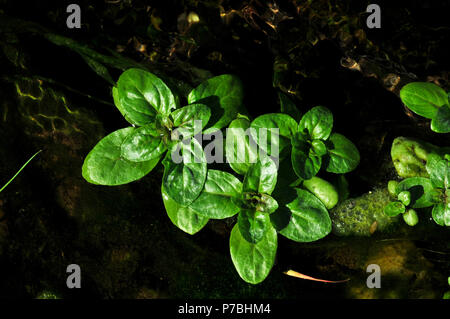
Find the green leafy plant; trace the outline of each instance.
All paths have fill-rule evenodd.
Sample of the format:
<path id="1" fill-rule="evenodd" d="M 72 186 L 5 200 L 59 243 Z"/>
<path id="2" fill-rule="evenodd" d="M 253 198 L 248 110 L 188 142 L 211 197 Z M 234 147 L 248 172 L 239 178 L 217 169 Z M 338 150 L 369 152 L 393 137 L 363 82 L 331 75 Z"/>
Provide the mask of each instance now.
<path id="1" fill-rule="evenodd" d="M 301 117 L 295 105 L 286 96 L 280 95 L 280 103 L 283 111 L 290 112 L 300 123 L 287 114 L 271 114 L 257 118 L 252 123 L 242 110 L 242 85 L 235 76 L 223 75 L 209 79 L 190 92 L 187 97 L 188 105 L 180 108 L 179 100 L 162 80 L 150 73 L 139 69 L 129 69 L 122 74 L 112 92 L 115 105 L 131 126 L 116 131 L 103 138 L 86 157 L 82 170 L 84 178 L 90 183 L 104 185 L 121 185 L 140 179 L 150 172 L 162 158 L 164 169 L 161 191 L 163 202 L 168 216 L 174 225 L 189 234 L 196 234 L 212 219 L 223 219 L 237 216 L 237 221 L 230 235 L 230 252 L 233 263 L 242 279 L 253 284 L 263 281 L 271 271 L 276 255 L 278 233 L 296 242 L 311 242 L 325 237 L 331 230 L 331 221 L 327 210 L 336 205 L 339 199 L 339 192 L 344 197 L 348 195 L 347 184 L 343 176 L 339 175 L 336 186 L 316 176 L 323 161 L 327 171 L 341 174 L 353 170 L 359 162 L 359 153 L 355 146 L 342 135 L 331 133 L 333 118 L 330 111 L 323 107 L 316 107 Z M 236 149 L 225 148 L 230 168 L 243 177 L 243 182 L 229 172 L 208 168 L 204 150 L 195 137 L 199 134 L 215 133 L 229 124 L 226 140 L 240 139 Z M 264 148 L 257 153 L 254 136 L 262 147 L 262 138 L 249 134 L 243 135 L 244 130 L 255 128 L 279 128 L 279 140 L 274 141 L 276 147 L 293 150 L 292 165 L 277 165 L 271 157 L 271 149 Z M 229 160 L 242 152 L 248 156 L 238 161 Z M 292 168 L 302 178 L 292 181 Z M 310 167 L 307 163 L 317 161 L 319 165 Z M 303 151 L 306 157 L 301 157 L 298 153 Z"/>
<path id="2" fill-rule="evenodd" d="M 162 80 L 149 72 L 140 69 L 132 68 L 122 73 L 113 91 L 114 103 L 123 116 L 133 126 L 115 131 L 101 140 L 86 157 L 82 170 L 83 177 L 90 183 L 102 185 L 120 185 L 136 181 L 149 173 L 161 159 L 165 168 L 163 180 L 164 188 L 168 195 L 179 204 L 187 205 L 197 198 L 203 188 L 207 175 L 207 164 L 203 150 L 197 140 L 191 137 L 202 132 L 205 127 L 210 132 L 224 127 L 235 117 L 242 103 L 242 87 L 239 79 L 231 75 L 222 75 L 209 79 L 191 91 L 188 97 L 188 105 L 179 109 L 179 100 Z M 183 160 L 173 161 L 171 156 L 176 153 Z M 211 106 L 215 113 L 211 120 Z M 207 127 L 208 122 L 213 122 Z"/>
<path id="3" fill-rule="evenodd" d="M 37 152 L 28 159 L 25 163 L 16 173 L 0 190 L 1 193 L 14 179 L 15 179 L 26 166 L 30 163 L 33 158 L 39 154 L 42 150 L 40 150 Z"/>
<path id="4" fill-rule="evenodd" d="M 298 124 L 289 114 L 277 113 L 267 114 L 259 116 L 251 123 L 252 131 L 252 136 L 259 146 L 270 155 L 274 155 L 272 142 L 272 149 L 266 146 L 262 141 L 266 138 L 260 135 L 259 128 L 271 128 L 278 129 L 278 134 L 279 144 L 275 146 L 280 154 L 281 159 L 290 153 L 292 167 L 296 175 L 301 179 L 306 180 L 310 179 L 316 175 L 323 166 L 327 172 L 342 174 L 347 173 L 355 169 L 359 163 L 360 157 L 359 153 L 355 145 L 343 135 L 336 133 L 332 133 L 333 121 L 333 116 L 330 110 L 322 106 L 316 106 L 303 115 Z"/>
<path id="5" fill-rule="evenodd" d="M 233 263 L 242 279 L 250 283 L 256 284 L 264 280 L 269 273 L 274 263 L 277 247 L 277 232 L 286 237 L 299 242 L 308 242 L 317 240 L 327 235 L 331 230 L 331 221 L 325 206 L 319 199 L 309 192 L 298 188 L 294 190 L 295 195 L 292 201 L 280 208 L 276 199 L 271 196 L 277 183 L 277 166 L 268 156 L 259 158 L 257 162 L 251 165 L 245 175 L 242 183 L 230 173 L 214 170 L 209 170 L 205 186 L 199 197 L 188 206 L 177 205 L 162 189 L 165 207 L 172 222 L 181 229 L 192 234 L 198 231 L 206 224 L 209 219 L 222 219 L 238 215 L 237 222 L 230 235 L 230 252 Z"/>
<path id="6" fill-rule="evenodd" d="M 404 86 L 400 91 L 400 97 L 402 101 L 410 110 L 419 115 L 431 120 L 431 130 L 438 133 L 446 133 L 450 132 L 450 109 L 449 94 L 445 92 L 442 88 L 432 83 L 422 82 L 413 82 Z"/>
<path id="7" fill-rule="evenodd" d="M 418 216 L 415 210 L 430 207 L 432 207 L 432 217 L 436 223 L 442 226 L 450 226 L 450 171 L 449 154 L 443 158 L 437 154 L 432 153 L 427 156 L 426 169 L 430 178 L 422 177 L 413 177 L 407 178 L 400 182 L 390 181 L 388 185 L 388 189 L 392 196 L 396 197 L 397 201 L 390 202 L 385 208 L 385 213 L 389 216 L 393 217 L 402 214 L 405 221 L 408 225 L 413 226 L 418 223 Z"/>

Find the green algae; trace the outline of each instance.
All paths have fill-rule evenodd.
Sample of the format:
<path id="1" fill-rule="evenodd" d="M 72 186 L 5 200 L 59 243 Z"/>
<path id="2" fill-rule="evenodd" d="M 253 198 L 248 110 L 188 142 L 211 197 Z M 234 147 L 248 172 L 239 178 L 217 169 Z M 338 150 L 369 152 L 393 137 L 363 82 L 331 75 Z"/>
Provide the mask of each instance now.
<path id="1" fill-rule="evenodd" d="M 384 188 L 380 188 L 365 194 L 357 198 L 353 198 L 346 200 L 330 211 L 330 216 L 332 220 L 332 233 L 341 236 L 370 236 L 375 232 L 384 232 L 389 231 L 399 218 L 393 218 L 389 217 L 384 214 L 384 207 L 390 202 L 390 196 L 388 190 Z"/>

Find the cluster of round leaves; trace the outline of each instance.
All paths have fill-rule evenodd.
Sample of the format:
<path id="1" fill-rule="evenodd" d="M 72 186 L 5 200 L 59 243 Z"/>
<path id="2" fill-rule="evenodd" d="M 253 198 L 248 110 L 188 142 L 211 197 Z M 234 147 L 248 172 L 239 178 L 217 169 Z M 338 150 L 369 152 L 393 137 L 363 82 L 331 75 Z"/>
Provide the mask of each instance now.
<path id="1" fill-rule="evenodd" d="M 247 282 L 255 284 L 265 280 L 273 265 L 277 249 L 277 233 L 298 242 L 310 242 L 325 237 L 331 230 L 331 221 L 327 210 L 337 204 L 338 198 L 336 187 L 316 176 L 323 162 L 327 172 L 345 173 L 355 168 L 359 161 L 359 154 L 355 146 L 342 135 L 331 133 L 333 119 L 330 111 L 323 107 L 316 107 L 302 117 L 299 124 L 288 114 L 271 114 L 256 119 L 252 122 L 245 116 L 241 116 L 243 92 L 241 82 L 233 75 L 221 75 L 207 80 L 191 91 L 187 98 L 188 106 L 180 107 L 178 99 L 161 79 L 146 71 L 138 69 L 129 69 L 122 74 L 113 90 L 113 97 L 116 106 L 131 126 L 114 132 L 105 137 L 93 148 L 84 161 L 82 172 L 84 178 L 89 182 L 101 185 L 121 185 L 140 179 L 151 171 L 162 158 L 164 170 L 161 192 L 165 208 L 170 219 L 177 227 L 190 234 L 194 234 L 204 227 L 210 219 L 223 219 L 237 215 L 237 222 L 230 235 L 230 253 L 234 264 L 240 276 Z M 243 177 L 242 183 L 233 173 L 207 168 L 204 150 L 194 136 L 200 133 L 208 134 L 227 126 L 231 128 L 279 128 L 280 149 L 292 151 L 292 165 L 278 165 L 270 158 L 271 150 L 255 154 L 256 161 L 231 162 L 229 167 Z M 248 152 L 255 152 L 250 146 L 252 138 L 263 147 L 258 135 L 246 136 L 245 143 L 238 144 Z M 300 178 L 303 189 L 286 183 L 292 176 L 292 167 Z M 283 110 L 297 118 L 296 108 L 291 106 L 290 110 Z"/>
<path id="2" fill-rule="evenodd" d="M 437 224 L 443 226 L 450 226 L 450 171 L 449 154 L 443 158 L 435 153 L 428 154 L 426 169 L 430 178 L 420 177 L 413 177 L 405 179 L 399 183 L 395 181 L 390 181 L 388 185 L 389 193 L 398 200 L 390 202 L 385 208 L 385 214 L 392 217 L 403 214 L 403 218 L 408 225 L 413 226 L 418 223 L 418 213 L 413 209 L 418 209 L 432 207 L 432 217 Z"/>
<path id="3" fill-rule="evenodd" d="M 446 93 L 443 89 L 433 83 L 421 82 L 413 82 L 403 86 L 400 92 L 400 97 L 402 101 L 410 110 L 419 115 L 431 120 L 431 130 L 438 133 L 450 133 L 450 93 Z"/>

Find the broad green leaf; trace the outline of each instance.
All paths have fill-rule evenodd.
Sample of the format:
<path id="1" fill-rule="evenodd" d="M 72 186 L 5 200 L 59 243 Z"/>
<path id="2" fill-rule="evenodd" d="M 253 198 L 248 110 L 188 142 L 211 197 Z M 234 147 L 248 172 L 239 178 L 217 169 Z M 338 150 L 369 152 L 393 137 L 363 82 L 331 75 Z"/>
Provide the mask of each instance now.
<path id="1" fill-rule="evenodd" d="M 335 173 L 340 174 L 347 173 L 353 170 L 358 166 L 360 159 L 360 155 L 358 150 L 354 144 L 344 136 L 338 133 L 334 133 L 330 135 L 330 139 L 326 142 L 328 150 L 328 158 L 326 162 L 326 168 L 327 172 Z"/>
<path id="2" fill-rule="evenodd" d="M 450 105 L 446 104 L 441 106 L 436 113 L 436 114 L 432 119 L 431 124 L 431 128 L 434 132 L 441 133 L 449 133 L 450 131 Z"/>
<path id="3" fill-rule="evenodd" d="M 153 74 L 143 70 L 135 68 L 131 68 L 121 74 L 117 83 L 117 94 L 118 102 L 116 105 L 126 116 L 132 123 L 140 126 L 151 123 L 158 113 L 164 115 L 168 116 L 172 110 L 176 107 L 175 99 L 171 91 L 163 81 Z"/>
<path id="4" fill-rule="evenodd" d="M 246 174 L 244 178 L 243 187 L 243 192 L 255 192 L 261 194 L 266 194 L 270 195 L 274 189 L 277 181 L 277 168 L 274 162 L 268 156 L 264 156 L 259 158 L 257 162 L 250 167 Z"/>
<path id="5" fill-rule="evenodd" d="M 244 94 L 241 81 L 235 76 L 228 74 L 217 76 L 207 80 L 191 91 L 188 97 L 188 104 L 199 103 L 207 105 L 211 110 L 211 115 L 210 124 L 204 133 L 209 134 L 228 125 L 243 108 L 242 103 Z"/>
<path id="6" fill-rule="evenodd" d="M 402 204 L 406 206 L 410 205 L 411 201 L 411 193 L 408 191 L 403 191 L 399 193 L 397 198 Z"/>
<path id="7" fill-rule="evenodd" d="M 406 224 L 413 227 L 414 226 L 419 222 L 419 220 L 417 212 L 413 209 L 408 209 L 403 215 L 402 217 Z"/>
<path id="8" fill-rule="evenodd" d="M 325 205 L 315 196 L 307 191 L 299 189 L 296 189 L 297 197 L 294 201 L 286 205 L 289 210 L 279 210 L 271 215 L 272 222 L 276 225 L 280 234 L 292 240 L 299 242 L 311 242 L 322 238 L 331 232 L 332 224 Z M 283 223 L 279 221 L 286 219 L 289 218 L 288 224 L 282 229 L 278 229 Z"/>
<path id="9" fill-rule="evenodd" d="M 239 212 L 238 219 L 239 230 L 242 237 L 250 243 L 256 243 L 260 241 L 264 236 L 267 230 L 273 226 L 270 223 L 270 219 L 268 214 L 260 212 L 250 209 L 243 209 Z"/>
<path id="10" fill-rule="evenodd" d="M 261 197 L 262 209 L 261 211 L 267 214 L 271 214 L 274 212 L 278 209 L 278 203 L 274 198 L 269 195 L 265 194 L 262 194 Z"/>
<path id="11" fill-rule="evenodd" d="M 204 187 L 198 198 L 191 203 L 189 207 L 200 215 L 210 218 L 217 219 L 221 219 L 230 217 L 236 214 L 240 209 L 233 203 L 232 198 L 237 197 L 242 193 L 242 183 L 234 176 L 226 172 L 215 170 L 208 170 L 207 177 Z"/>
<path id="12" fill-rule="evenodd" d="M 120 102 L 119 95 L 117 87 L 113 87 L 112 90 L 113 100 L 115 105 L 127 122 L 133 125 L 137 124 L 133 121 L 133 120 L 128 117 L 123 108 Z M 138 114 L 136 114 L 134 115 L 138 116 Z M 133 117 L 134 119 L 134 116 Z"/>
<path id="13" fill-rule="evenodd" d="M 283 113 L 289 115 L 296 121 L 300 121 L 301 115 L 301 114 L 294 102 L 285 94 L 281 92 L 278 92 L 278 95 L 280 103 L 281 113 Z"/>
<path id="14" fill-rule="evenodd" d="M 442 203 L 437 204 L 433 207 L 432 214 L 432 216 L 434 220 L 438 225 L 443 226 L 450 226 L 450 209 L 449 204 L 445 202 L 440 202 Z"/>
<path id="15" fill-rule="evenodd" d="M 323 179 L 316 176 L 310 179 L 303 181 L 303 187 L 305 188 L 317 197 L 325 205 L 327 209 L 331 209 L 338 203 L 339 199 L 338 191 L 334 185 Z"/>
<path id="16" fill-rule="evenodd" d="M 270 155 L 277 156 L 282 152 L 282 150 L 289 146 L 292 138 L 297 130 L 297 123 L 292 117 L 286 114 L 276 113 L 262 115 L 253 120 L 251 124 L 252 132 L 252 137 L 257 143 L 259 147 Z"/>
<path id="17" fill-rule="evenodd" d="M 414 177 L 405 179 L 398 184 L 396 190 L 396 195 L 404 191 L 409 191 L 411 195 L 410 207 L 415 208 L 420 208 L 429 207 L 435 204 L 433 200 L 435 191 L 434 190 L 430 180 L 426 178 L 422 177 Z"/>
<path id="18" fill-rule="evenodd" d="M 207 223 L 209 219 L 198 214 L 193 210 L 189 207 L 185 207 L 180 205 L 171 198 L 169 196 L 165 191 L 163 187 L 161 187 L 161 191 L 164 204 L 167 214 L 174 225 L 176 226 L 185 232 L 192 235 L 196 233 L 204 227 Z"/>
<path id="19" fill-rule="evenodd" d="M 400 214 L 403 214 L 406 210 L 406 208 L 404 204 L 398 201 L 394 201 L 396 202 L 391 202 L 386 205 L 384 209 L 384 212 L 387 216 L 394 217 Z"/>
<path id="20" fill-rule="evenodd" d="M 450 187 L 450 168 L 448 160 L 442 159 L 438 154 L 430 153 L 427 159 L 426 169 L 430 177 L 430 181 L 435 188 L 442 188 L 442 189 Z"/>
<path id="21" fill-rule="evenodd" d="M 211 115 L 211 110 L 206 105 L 200 104 L 192 104 L 176 110 L 171 113 L 173 120 L 173 124 L 178 132 L 183 136 L 183 139 L 190 137 L 202 132 L 202 130 L 207 124 Z"/>
<path id="22" fill-rule="evenodd" d="M 200 145 L 195 138 L 176 143 L 168 152 L 163 162 L 165 167 L 163 179 L 163 186 L 169 196 L 182 206 L 187 206 L 193 202 L 200 194 L 203 189 L 207 175 L 207 165 L 205 155 Z"/>
<path id="23" fill-rule="evenodd" d="M 250 122 L 247 118 L 241 117 L 232 121 L 227 129 L 226 142 L 226 151 L 225 153 L 227 161 L 232 169 L 238 174 L 243 175 L 247 172 L 251 165 L 256 162 L 258 155 L 256 142 L 251 138 L 250 127 Z"/>
<path id="24" fill-rule="evenodd" d="M 302 139 L 302 135 L 299 133 L 297 133 L 295 138 L 292 139 L 292 144 L 291 159 L 292 167 L 294 171 L 297 176 L 303 179 L 310 179 L 316 175 L 319 171 L 321 167 L 322 163 L 322 157 L 315 154 L 311 149 L 311 145 Z"/>
<path id="25" fill-rule="evenodd" d="M 327 152 L 327 150 L 326 146 L 324 142 L 320 140 L 313 140 L 311 144 L 313 152 L 318 156 L 322 156 L 326 154 Z"/>
<path id="26" fill-rule="evenodd" d="M 98 142 L 96 146 L 92 149 L 85 159 L 82 168 L 82 175 L 90 183 L 102 185 L 118 185 L 125 184 L 140 179 L 151 171 L 159 161 L 159 157 L 153 159 L 149 161 L 141 162 L 132 162 L 127 160 L 121 156 L 121 146 L 123 142 L 129 135 L 133 133 L 136 129 L 129 127 L 130 128 L 121 129 L 108 135 Z"/>
<path id="27" fill-rule="evenodd" d="M 321 106 L 316 106 L 303 115 L 298 126 L 298 131 L 304 133 L 308 133 L 312 139 L 317 139 L 326 140 L 330 136 L 333 125 L 333 116 L 331 112 L 328 108 Z"/>
<path id="28" fill-rule="evenodd" d="M 421 82 L 413 82 L 404 86 L 400 91 L 400 97 L 404 104 L 412 111 L 417 114 L 426 118 L 433 119 L 438 111 L 438 108 L 446 104 L 448 100 L 447 93 L 441 88 L 433 83 Z"/>
<path id="29" fill-rule="evenodd" d="M 388 183 L 388 184 L 387 188 L 390 195 L 391 196 L 396 198 L 398 194 L 396 193 L 396 189 L 399 183 L 399 182 L 394 180 L 390 180 Z"/>
<path id="30" fill-rule="evenodd" d="M 241 278 L 247 282 L 253 284 L 257 284 L 263 281 L 268 275 L 274 263 L 277 249 L 277 233 L 273 227 L 269 227 L 264 236 L 257 244 L 248 242 L 241 234 L 237 223 L 232 230 L 230 237 L 230 250 L 231 258 L 236 269 Z"/>
<path id="31" fill-rule="evenodd" d="M 150 124 L 136 129 L 130 134 L 126 137 L 121 146 L 121 156 L 130 161 L 137 162 L 149 161 L 155 158 L 159 158 L 166 151 L 166 147 L 163 142 L 159 134 L 156 130 L 154 122 Z"/>

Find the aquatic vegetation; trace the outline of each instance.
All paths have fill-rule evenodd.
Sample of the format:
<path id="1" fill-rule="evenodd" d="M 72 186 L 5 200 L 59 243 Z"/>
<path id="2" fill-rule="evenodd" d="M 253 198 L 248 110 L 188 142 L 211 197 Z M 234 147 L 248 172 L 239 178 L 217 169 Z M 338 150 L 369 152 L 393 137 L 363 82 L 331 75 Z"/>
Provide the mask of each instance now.
<path id="1" fill-rule="evenodd" d="M 390 202 L 390 197 L 386 188 L 378 188 L 359 197 L 347 199 L 330 210 L 330 217 L 332 221 L 332 233 L 339 236 L 358 236 L 369 237 L 375 232 L 388 232 L 394 229 L 394 226 L 397 222 L 397 217 L 391 218 L 384 213 L 384 207 Z"/>
<path id="2" fill-rule="evenodd" d="M 445 11 L 427 2 L 412 6 L 382 7 L 382 30 L 368 30 L 364 4 L 327 1 L 215 1 L 187 1 L 178 6 L 166 1 L 147 6 L 138 1 L 103 1 L 101 5 L 81 3 L 81 30 L 67 30 L 65 7 L 45 2 L 28 6 L 5 0 L 0 13 L 0 58 L 2 66 L 1 115 L 4 184 L 23 163 L 17 142 L 36 151 L 45 146 L 47 156 L 39 160 L 39 171 L 18 177 L 1 192 L 0 207 L 0 263 L 8 275 L 0 283 L 2 297 L 125 298 L 276 298 L 441 298 L 449 288 L 447 283 L 449 259 L 448 230 L 431 220 L 433 207 L 413 208 L 415 190 L 422 186 L 395 191 L 403 178 L 431 178 L 426 166 L 437 153 L 444 159 L 450 136 L 433 133 L 429 128 L 446 129 L 445 117 L 427 119 L 402 106 L 398 97 L 403 86 L 412 81 L 429 81 L 449 92 L 444 45 L 448 42 Z M 278 135 L 280 144 L 266 146 L 277 169 L 269 176 L 276 179 L 272 192 L 244 191 L 244 185 L 273 166 L 250 132 L 255 118 L 266 113 L 284 114 L 295 121 L 274 118 L 273 128 L 284 133 L 278 122 L 287 123 L 289 138 Z M 359 148 L 361 164 L 348 174 L 329 172 L 331 136 L 341 133 Z M 309 110 L 320 104 L 333 112 L 330 136 L 316 138 L 306 122 L 302 135 L 298 126 Z M 331 233 L 326 226 L 318 242 L 305 241 L 315 225 L 295 226 L 320 213 L 331 222 Z M 65 290 L 66 274 L 58 270 L 73 262 L 82 267 L 82 290 Z M 367 286 L 367 264 L 381 268 L 381 290 Z M 85 174 L 92 184 L 82 178 L 82 162 L 98 142 L 99 153 L 90 155 L 86 162 L 98 164 Z M 294 277 L 319 281 L 350 278 L 350 282 L 337 288 L 321 282 L 307 283 Z M 384 214 L 384 208 L 392 199 L 404 212 L 392 217 Z M 131 74 L 120 93 L 120 74 L 134 67 L 147 75 Z M 235 73 L 245 83 L 223 88 L 227 73 Z M 398 138 L 392 148 L 393 167 L 389 154 L 393 136 L 414 136 L 439 146 L 408 138 Z M 316 111 L 320 128 L 326 132 L 327 113 Z M 231 150 L 222 148 L 219 142 L 244 141 Z M 432 186 L 442 203 L 445 189 Z M 232 161 L 242 154 L 248 155 L 248 160 Z M 221 160 L 210 161 L 222 149 Z M 176 106 L 167 110 L 159 105 L 166 103 Z M 185 162 L 184 157 L 194 157 L 194 162 Z M 239 100 L 233 107 L 223 103 Z M 156 76 L 148 81 L 147 70 Z M 20 163 L 14 170 L 9 163 Z M 437 109 L 445 115 L 447 108 Z"/>
<path id="3" fill-rule="evenodd" d="M 253 284 L 263 281 L 268 275 L 273 265 L 277 249 L 277 233 L 297 242 L 311 242 L 322 238 L 331 232 L 331 221 L 327 211 L 338 203 L 340 193 L 346 184 L 340 179 L 340 189 L 327 181 L 316 176 L 322 165 L 322 158 L 327 171 L 340 174 L 353 170 L 359 164 L 359 152 L 353 144 L 343 136 L 332 132 L 333 118 L 331 112 L 323 107 L 314 107 L 301 118 L 299 124 L 288 114 L 269 114 L 259 117 L 251 123 L 247 116 L 241 114 L 243 93 L 240 80 L 231 75 L 223 75 L 210 78 L 191 91 L 187 97 L 188 105 L 180 108 L 179 99 L 161 79 L 144 70 L 133 68 L 123 72 L 112 92 L 115 104 L 119 111 L 132 126 L 115 131 L 98 142 L 85 159 L 82 170 L 83 177 L 90 183 L 102 185 L 119 185 L 138 180 L 151 172 L 161 159 L 164 169 L 161 193 L 166 211 L 173 224 L 189 234 L 194 234 L 204 227 L 210 219 L 224 219 L 238 215 L 237 222 L 230 234 L 230 252 L 233 263 L 242 279 Z M 242 182 L 229 172 L 212 169 L 208 170 L 205 152 L 196 138 L 199 134 L 212 134 L 228 125 L 227 134 L 227 144 L 235 138 L 239 140 L 235 148 L 227 148 L 226 157 L 232 170 L 244 176 Z M 283 149 L 292 148 L 292 166 L 299 179 L 290 185 L 284 179 L 277 183 L 278 169 L 276 162 L 279 154 L 273 151 L 279 146 Z M 262 136 L 253 134 L 256 130 L 260 133 L 272 129 L 278 129 L 280 139 L 271 140 L 269 147 L 262 143 Z M 289 110 L 297 118 L 295 105 L 286 97 L 280 96 L 282 110 Z M 290 165 L 283 165 L 282 174 L 294 176 Z M 251 143 L 259 145 L 261 149 L 257 153 Z M 247 154 L 245 159 L 238 157 Z"/>
<path id="4" fill-rule="evenodd" d="M 308 180 L 315 176 L 323 166 L 327 172 L 339 174 L 347 173 L 355 169 L 359 163 L 360 155 L 355 145 L 343 135 L 336 133 L 332 133 L 333 121 L 333 116 L 330 110 L 322 106 L 316 106 L 303 115 L 298 124 L 290 115 L 279 113 L 266 114 L 258 117 L 251 123 L 251 127 L 255 129 L 252 133 L 254 139 L 260 146 L 264 148 L 262 141 L 258 133 L 258 129 L 263 127 L 279 129 L 279 141 L 278 150 L 281 154 L 286 153 L 290 153 L 292 167 L 296 175 L 303 180 Z M 269 148 L 268 154 L 273 153 Z"/>
<path id="5" fill-rule="evenodd" d="M 433 83 L 421 82 L 413 82 L 404 86 L 400 91 L 400 96 L 402 101 L 410 110 L 419 115 L 431 120 L 431 130 L 438 133 L 450 133 L 450 110 L 449 95 L 441 88 Z"/>
<path id="6" fill-rule="evenodd" d="M 339 196 L 337 188 L 332 184 L 325 180 L 316 176 L 315 176 L 310 179 L 302 182 L 302 186 L 306 189 L 312 193 L 323 202 L 327 209 L 331 209 L 337 204 L 339 200 Z"/>
<path id="7" fill-rule="evenodd" d="M 40 150 L 37 152 L 28 159 L 25 163 L 16 173 L 1 189 L 0 187 L 0 192 L 1 192 L 15 179 L 26 166 L 30 163 L 33 158 L 39 154 L 42 150 Z"/>
<path id="8" fill-rule="evenodd" d="M 275 164 L 268 156 L 259 160 L 256 164 L 252 165 L 245 175 L 241 193 L 234 201 L 240 208 L 237 223 L 230 234 L 230 251 L 233 262 L 240 276 L 246 281 L 252 283 L 258 283 L 265 279 L 273 264 L 277 247 L 277 228 L 281 235 L 298 242 L 310 242 L 325 237 L 331 230 L 331 222 L 326 207 L 320 200 L 310 193 L 301 189 L 296 189 L 296 199 L 285 205 L 285 210 L 277 211 L 279 203 L 270 196 L 275 188 L 277 180 L 277 170 Z M 286 210 L 290 215 L 289 222 L 281 230 L 277 221 Z"/>
<path id="9" fill-rule="evenodd" d="M 449 194 L 450 182 L 450 172 L 449 155 L 445 155 L 444 159 L 440 155 L 432 153 L 428 157 L 426 168 L 430 178 L 422 177 L 413 177 L 407 178 L 398 183 L 390 182 L 390 189 L 391 193 L 397 200 L 389 203 L 385 208 L 385 214 L 392 217 L 403 213 L 403 218 L 408 225 L 413 226 L 417 224 L 419 219 L 415 209 L 432 207 L 432 217 L 437 224 L 443 226 L 450 226 L 450 199 Z"/>
<path id="10" fill-rule="evenodd" d="M 166 84 L 156 76 L 144 70 L 133 68 L 122 73 L 113 92 L 114 102 L 123 116 L 132 126 L 112 133 L 100 141 L 87 156 L 83 166 L 83 176 L 89 182 L 102 185 L 121 185 L 137 180 L 148 174 L 158 163 L 166 151 L 170 150 L 163 161 L 165 168 L 163 183 L 168 194 L 180 204 L 185 205 L 189 204 L 200 194 L 206 179 L 207 170 L 205 156 L 201 147 L 195 139 L 190 139 L 190 143 L 179 143 L 180 139 L 185 141 L 202 131 L 211 118 L 211 109 L 201 102 L 209 103 L 217 113 L 217 107 L 227 110 L 209 126 L 208 130 L 216 130 L 226 125 L 235 117 L 242 100 L 242 90 L 239 80 L 229 74 L 210 79 L 192 91 L 188 98 L 189 105 L 178 109 L 178 100 Z M 196 158 L 187 164 L 184 160 L 175 164 L 171 159 L 171 154 L 180 146 L 181 157 L 191 154 Z M 200 127 L 195 126 L 200 122 Z"/>
<path id="11" fill-rule="evenodd" d="M 238 214 L 237 222 L 234 226 L 230 236 L 230 250 L 232 261 L 239 274 L 245 281 L 255 284 L 265 280 L 273 265 L 277 249 L 277 230 L 282 235 L 292 240 L 300 242 L 310 242 L 325 237 L 331 230 L 331 222 L 325 205 L 311 193 L 301 189 L 296 189 L 296 198 L 282 209 L 278 210 L 279 205 L 276 199 L 271 196 L 277 184 L 277 169 L 275 163 L 268 157 L 261 157 L 257 163 L 251 165 L 245 175 L 242 183 L 230 173 L 214 170 L 209 170 L 204 189 L 198 198 L 187 207 L 180 206 L 162 190 L 165 207 L 171 220 L 180 228 L 188 232 L 193 233 L 201 229 L 209 219 L 221 219 L 231 217 Z M 280 219 L 286 217 L 285 211 L 289 212 L 288 224 L 279 229 Z"/>

